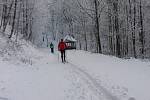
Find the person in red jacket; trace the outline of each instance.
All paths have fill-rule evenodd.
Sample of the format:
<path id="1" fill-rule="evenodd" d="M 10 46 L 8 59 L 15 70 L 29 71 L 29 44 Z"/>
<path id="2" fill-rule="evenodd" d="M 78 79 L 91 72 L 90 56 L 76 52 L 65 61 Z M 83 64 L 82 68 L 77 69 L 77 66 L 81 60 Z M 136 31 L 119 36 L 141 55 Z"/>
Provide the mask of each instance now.
<path id="1" fill-rule="evenodd" d="M 58 45 L 58 49 L 61 53 L 61 56 L 62 62 L 66 62 L 65 56 L 65 52 L 66 48 L 67 47 L 65 42 L 63 40 L 62 38 Z"/>

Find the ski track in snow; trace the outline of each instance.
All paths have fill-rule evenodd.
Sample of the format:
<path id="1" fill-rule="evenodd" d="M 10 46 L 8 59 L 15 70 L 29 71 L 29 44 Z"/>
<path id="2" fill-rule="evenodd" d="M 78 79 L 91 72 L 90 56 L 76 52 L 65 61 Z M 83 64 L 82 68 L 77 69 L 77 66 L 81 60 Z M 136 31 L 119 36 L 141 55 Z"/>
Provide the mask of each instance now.
<path id="1" fill-rule="evenodd" d="M 8 98 L 0 97 L 0 100 L 10 100 Z"/>
<path id="2" fill-rule="evenodd" d="M 121 100 L 116 96 L 115 96 L 104 88 L 105 87 L 101 86 L 102 85 L 95 80 L 97 79 L 95 79 L 89 74 L 85 71 L 78 66 L 80 65 L 76 65 L 74 64 L 68 59 L 69 62 L 68 62 L 64 64 L 66 66 L 64 66 L 67 70 L 71 70 L 71 73 L 69 74 L 73 74 L 73 73 L 76 75 L 72 75 L 75 77 L 80 79 L 80 81 L 83 81 L 85 85 L 87 85 L 88 88 L 85 89 L 89 89 L 85 91 L 89 91 L 88 90 L 93 93 L 93 95 L 97 97 L 98 99 L 99 100 Z M 78 83 L 76 80 L 75 84 L 79 84 Z M 55 55 L 56 58 L 58 55 Z M 81 92 L 83 90 L 79 91 Z M 89 100 L 94 100 L 92 99 L 91 99 Z M 59 59 L 59 57 L 57 58 Z M 59 60 L 57 61 L 59 62 Z M 79 87 L 81 88 L 81 86 Z M 91 93 L 90 95 L 92 95 Z M 84 85 L 83 86 L 84 88 Z"/>
<path id="3" fill-rule="evenodd" d="M 68 65 L 69 68 L 70 66 L 74 73 L 75 73 L 81 77 L 83 81 L 89 85 L 89 89 L 94 92 L 95 95 L 98 96 L 99 99 L 102 100 L 100 99 L 107 100 L 119 100 L 119 98 L 117 98 L 117 97 L 113 95 L 98 83 L 97 82 L 92 76 L 85 71 L 78 67 L 78 65 L 76 65 L 70 62 L 68 62 L 69 67 Z"/>

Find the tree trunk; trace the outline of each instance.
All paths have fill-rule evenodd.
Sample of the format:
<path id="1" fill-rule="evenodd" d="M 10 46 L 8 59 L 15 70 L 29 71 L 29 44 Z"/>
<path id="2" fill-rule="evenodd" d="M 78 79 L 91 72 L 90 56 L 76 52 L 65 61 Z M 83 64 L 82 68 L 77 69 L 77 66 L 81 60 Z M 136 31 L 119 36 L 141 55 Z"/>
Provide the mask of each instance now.
<path id="1" fill-rule="evenodd" d="M 140 1 L 140 28 L 141 26 L 139 34 L 139 40 L 141 44 L 141 47 L 140 52 L 142 56 L 143 59 L 144 57 L 144 32 L 143 19 L 142 7 L 141 0 Z"/>
<path id="2" fill-rule="evenodd" d="M 102 53 L 101 43 L 100 36 L 99 22 L 99 18 L 98 9 L 98 1 L 96 0 L 94 0 L 95 10 L 95 22 L 96 26 L 95 24 L 96 30 L 97 46 L 99 47 L 97 47 L 98 51 L 96 52 L 101 53 Z"/>
<path id="3" fill-rule="evenodd" d="M 114 10 L 114 27 L 115 29 L 114 30 L 116 34 L 116 55 L 117 57 L 121 57 L 121 40 L 119 30 L 119 25 L 118 12 L 118 0 L 116 0 L 116 2 L 115 0 L 113 4 Z"/>
<path id="4" fill-rule="evenodd" d="M 11 33 L 9 37 L 10 39 L 12 37 L 15 27 L 16 16 L 17 4 L 17 0 L 15 0 L 15 5 L 14 10 L 13 21 L 12 26 Z"/>

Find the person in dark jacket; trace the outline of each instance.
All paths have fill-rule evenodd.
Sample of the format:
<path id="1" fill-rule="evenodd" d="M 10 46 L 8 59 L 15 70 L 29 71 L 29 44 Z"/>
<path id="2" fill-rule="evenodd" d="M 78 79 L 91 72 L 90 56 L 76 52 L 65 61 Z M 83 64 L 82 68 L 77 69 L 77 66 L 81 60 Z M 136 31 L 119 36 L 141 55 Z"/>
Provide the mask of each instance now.
<path id="1" fill-rule="evenodd" d="M 54 44 L 52 42 L 50 43 L 51 53 L 54 53 Z"/>
<path id="2" fill-rule="evenodd" d="M 67 47 L 65 42 L 63 40 L 62 38 L 58 45 L 58 49 L 61 53 L 61 56 L 62 62 L 66 62 L 65 56 L 65 52 L 66 48 Z"/>

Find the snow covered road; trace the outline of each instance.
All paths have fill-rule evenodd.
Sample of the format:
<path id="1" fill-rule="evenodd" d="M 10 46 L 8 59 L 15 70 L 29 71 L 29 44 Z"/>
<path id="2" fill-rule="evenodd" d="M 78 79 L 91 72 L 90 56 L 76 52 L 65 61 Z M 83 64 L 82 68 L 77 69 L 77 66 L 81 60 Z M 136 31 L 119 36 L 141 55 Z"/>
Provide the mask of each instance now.
<path id="1" fill-rule="evenodd" d="M 149 94 L 150 92 L 150 86 L 149 88 L 150 81 L 150 77 L 149 79 L 150 73 L 150 66 L 149 68 L 150 63 L 149 61 L 145 61 L 143 62 L 139 60 L 135 59 L 120 59 L 115 57 L 102 55 L 98 54 L 93 54 L 88 52 L 80 51 L 76 50 L 78 51 L 73 50 L 75 51 L 71 51 L 67 52 L 67 58 L 69 61 L 70 62 L 74 64 L 87 73 L 91 76 L 93 77 L 97 84 L 104 88 L 105 91 L 106 90 L 110 92 L 106 93 L 108 92 L 104 92 L 105 94 L 109 94 L 113 96 L 113 97 L 110 96 L 110 98 L 112 98 L 118 96 L 116 97 L 120 99 L 118 100 L 149 100 L 150 98 Z M 109 97 L 109 95 L 106 96 Z M 103 90 L 103 89 L 99 89 L 102 90 Z"/>
<path id="2" fill-rule="evenodd" d="M 124 76 L 124 72 L 122 72 L 122 75 L 119 80 L 114 78 L 118 78 L 119 72 L 115 71 L 125 71 L 130 73 L 131 67 L 128 71 L 126 68 L 119 69 L 118 65 L 126 65 L 120 61 L 124 61 L 117 58 L 109 57 L 100 55 L 96 56 L 87 52 L 81 51 L 71 51 L 67 52 L 67 59 L 69 62 L 65 64 L 62 64 L 59 57 L 57 52 L 51 55 L 48 49 L 44 49 L 34 50 L 33 48 L 32 52 L 34 53 L 30 53 L 30 58 L 33 64 L 23 63 L 13 63 L 10 61 L 6 61 L 0 60 L 0 100 L 138 100 L 145 97 L 141 95 L 137 96 L 136 93 L 139 93 L 139 91 L 135 92 L 129 87 L 133 87 L 131 83 L 125 87 L 124 85 L 120 85 L 120 81 L 122 81 L 125 79 L 131 80 L 127 78 L 122 79 L 122 76 Z M 116 69 L 112 69 L 112 67 L 115 68 L 112 64 L 118 64 Z M 146 98 L 142 100 L 147 100 L 148 96 L 149 95 L 145 94 Z M 137 65 L 144 65 L 141 62 Z M 114 81 L 119 84 L 113 84 Z M 148 84 L 149 80 L 145 80 Z M 144 75 L 149 75 L 147 72 Z M 150 69 L 148 67 L 146 71 L 147 71 Z M 138 81 L 136 79 L 132 81 Z M 111 62 L 111 67 L 109 66 Z M 148 62 L 144 64 L 149 64 Z M 113 62 L 116 61 L 117 63 Z M 145 87 L 142 88 L 146 89 Z M 129 77 L 129 75 L 126 76 Z M 133 65 L 135 64 L 130 64 Z"/>
<path id="3" fill-rule="evenodd" d="M 96 82 L 94 78 L 84 71 L 73 64 L 69 63 L 65 64 L 63 64 L 60 62 L 58 62 L 58 58 L 57 54 L 49 54 L 49 50 L 45 49 L 42 49 L 38 51 L 34 51 L 39 55 L 35 57 L 34 61 L 33 65 L 23 64 L 10 63 L 6 61 L 0 61 L 0 100 L 50 100 L 101 100 L 117 100 L 102 87 Z"/>
<path id="4" fill-rule="evenodd" d="M 71 67 L 73 72 L 77 74 L 75 75 L 79 75 L 77 76 L 83 80 L 81 81 L 84 81 L 86 85 L 88 85 L 89 88 L 87 89 L 90 89 L 98 98 L 98 100 L 119 100 L 119 99 L 108 91 L 102 86 L 98 83 L 97 83 L 96 79 L 95 79 L 89 74 L 85 71 L 79 68 L 78 66 L 71 63 L 69 63 L 70 66 L 68 67 Z"/>

